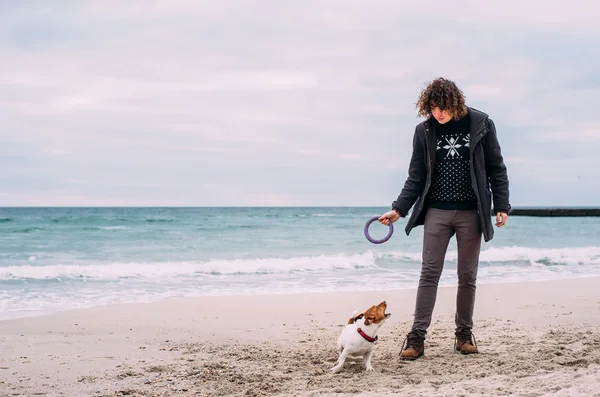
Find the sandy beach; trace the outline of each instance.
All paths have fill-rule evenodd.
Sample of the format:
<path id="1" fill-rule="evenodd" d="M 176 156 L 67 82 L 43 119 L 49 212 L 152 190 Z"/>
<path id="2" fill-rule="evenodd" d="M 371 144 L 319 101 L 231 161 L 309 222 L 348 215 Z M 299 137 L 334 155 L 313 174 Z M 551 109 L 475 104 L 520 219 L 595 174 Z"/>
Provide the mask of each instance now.
<path id="1" fill-rule="evenodd" d="M 456 288 L 441 288 L 426 345 L 425 356 L 414 362 L 398 361 L 400 348 L 410 323 L 416 290 L 378 291 L 375 284 L 372 292 L 346 292 L 317 294 L 208 297 L 169 300 L 145 304 L 115 305 L 0 322 L 0 396 L 337 396 L 354 395 L 475 396 L 600 396 L 600 278 L 478 286 L 474 333 L 482 354 L 466 356 L 453 353 L 453 314 Z M 384 299 L 392 316 L 384 325 L 373 355 L 374 372 L 364 373 L 361 359 L 349 362 L 341 373 L 334 375 L 329 372 L 337 358 L 335 343 L 344 324 L 355 309 L 364 310 Z"/>

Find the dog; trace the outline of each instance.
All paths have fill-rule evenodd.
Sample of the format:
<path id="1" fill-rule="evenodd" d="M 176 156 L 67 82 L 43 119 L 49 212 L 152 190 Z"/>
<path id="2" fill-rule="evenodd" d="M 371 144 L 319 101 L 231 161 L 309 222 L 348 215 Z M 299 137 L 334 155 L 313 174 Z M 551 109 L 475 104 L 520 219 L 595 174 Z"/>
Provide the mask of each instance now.
<path id="1" fill-rule="evenodd" d="M 342 331 L 337 342 L 337 349 L 339 356 L 335 366 L 331 368 L 331 372 L 336 373 L 341 371 L 348 357 L 364 356 L 365 371 L 374 371 L 371 360 L 374 344 L 377 340 L 379 331 L 385 320 L 391 316 L 391 313 L 386 313 L 387 303 L 384 301 L 370 308 L 357 316 L 358 311 L 355 311 Z"/>

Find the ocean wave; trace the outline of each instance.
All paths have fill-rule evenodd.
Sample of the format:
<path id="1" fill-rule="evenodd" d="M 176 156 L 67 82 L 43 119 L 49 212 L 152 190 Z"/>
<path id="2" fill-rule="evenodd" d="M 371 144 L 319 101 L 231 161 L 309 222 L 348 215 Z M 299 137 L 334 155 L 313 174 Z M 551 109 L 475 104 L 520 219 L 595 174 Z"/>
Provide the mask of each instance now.
<path id="1" fill-rule="evenodd" d="M 374 252 L 369 250 L 361 253 L 320 255 L 285 258 L 217 259 L 200 262 L 185 261 L 177 262 L 146 263 L 142 262 L 73 264 L 8 266 L 0 267 L 0 281 L 31 280 L 104 280 L 139 279 L 164 280 L 178 278 L 218 277 L 247 275 L 260 277 L 266 275 L 304 273 L 315 272 L 332 274 L 338 271 L 360 272 L 364 271 L 401 272 L 420 268 L 421 252 Z M 513 268 L 528 271 L 533 267 L 541 267 L 551 272 L 553 267 L 585 265 L 583 269 L 600 264 L 600 247 L 556 248 L 531 248 L 514 246 L 498 248 L 492 247 L 481 252 L 480 259 L 481 269 L 490 268 L 490 272 L 495 272 L 491 268 L 509 270 Z M 447 257 L 449 261 L 456 261 L 456 251 L 449 251 Z"/>
<path id="2" fill-rule="evenodd" d="M 106 218 L 102 216 L 92 216 L 94 215 L 86 216 L 71 216 L 68 215 L 52 218 L 49 221 L 52 223 L 58 224 L 63 223 L 68 224 L 87 223 L 102 222 L 106 220 Z M 125 221 L 127 220 L 122 220 Z"/>
<path id="3" fill-rule="evenodd" d="M 125 230 L 130 229 L 130 227 L 124 226 L 99 226 L 95 227 L 91 226 L 89 227 L 85 227 L 82 229 L 86 231 L 103 230 Z"/>
<path id="4" fill-rule="evenodd" d="M 585 264 L 600 265 L 600 247 L 591 246 L 583 247 L 547 248 L 535 248 L 515 246 L 507 247 L 491 247 L 481 251 L 480 256 L 480 263 L 485 264 L 501 263 L 506 262 L 512 263 L 519 262 L 525 262 L 535 266 L 570 265 L 581 265 Z M 400 252 L 399 251 L 379 254 L 378 256 L 417 262 L 421 262 L 421 252 L 414 253 Z M 445 258 L 450 261 L 457 261 L 457 250 L 449 250 Z"/>
<path id="5" fill-rule="evenodd" d="M 30 266 L 32 265 L 0 267 L 0 281 L 21 279 L 26 280 L 70 279 L 113 280 L 128 278 L 139 278 L 160 279 L 182 277 L 199 277 L 231 275 L 259 275 L 346 269 L 351 270 L 376 266 L 374 253 L 369 251 L 361 254 L 339 255 L 326 255 L 288 258 L 239 259 L 231 260 L 213 260 L 205 262 L 134 263 L 121 263 L 78 265 L 64 265 Z"/>
<path id="6" fill-rule="evenodd" d="M 177 221 L 176 219 L 168 218 L 139 218 L 131 217 L 133 218 L 119 217 L 117 218 L 101 216 L 87 215 L 89 216 L 63 216 L 50 219 L 49 221 L 56 224 L 82 224 L 99 223 L 108 222 L 131 223 L 172 223 Z"/>
<path id="7" fill-rule="evenodd" d="M 21 229 L 12 231 L 12 233 L 32 233 L 45 230 L 43 228 L 35 227 L 28 227 L 30 228 Z"/>

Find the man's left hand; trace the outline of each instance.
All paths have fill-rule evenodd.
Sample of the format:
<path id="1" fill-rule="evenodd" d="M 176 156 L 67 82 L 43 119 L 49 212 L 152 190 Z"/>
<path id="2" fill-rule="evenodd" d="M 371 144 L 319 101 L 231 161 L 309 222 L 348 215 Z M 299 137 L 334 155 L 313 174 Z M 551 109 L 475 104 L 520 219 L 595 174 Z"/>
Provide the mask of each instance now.
<path id="1" fill-rule="evenodd" d="M 505 225 L 508 217 L 508 214 L 503 212 L 498 212 L 496 215 L 496 225 L 497 227 L 501 227 Z"/>

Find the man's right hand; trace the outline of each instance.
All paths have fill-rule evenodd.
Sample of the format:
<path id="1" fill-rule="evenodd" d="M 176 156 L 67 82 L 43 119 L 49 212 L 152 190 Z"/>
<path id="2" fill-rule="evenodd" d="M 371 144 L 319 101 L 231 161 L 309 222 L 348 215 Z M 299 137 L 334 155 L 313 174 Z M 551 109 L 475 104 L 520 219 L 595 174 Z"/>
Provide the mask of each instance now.
<path id="1" fill-rule="evenodd" d="M 378 221 L 386 226 L 389 225 L 390 221 L 393 223 L 397 221 L 400 217 L 400 216 L 396 211 L 392 210 L 388 212 L 387 212 L 380 217 L 379 217 Z"/>

